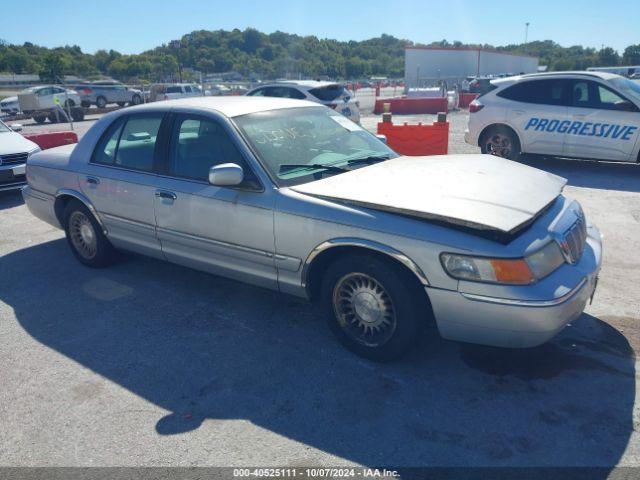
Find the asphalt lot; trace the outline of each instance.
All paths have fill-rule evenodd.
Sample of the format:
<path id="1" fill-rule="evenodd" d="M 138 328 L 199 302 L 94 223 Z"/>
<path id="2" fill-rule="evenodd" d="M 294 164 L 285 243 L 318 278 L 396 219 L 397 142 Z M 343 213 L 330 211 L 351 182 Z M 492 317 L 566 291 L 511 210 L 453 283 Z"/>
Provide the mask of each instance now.
<path id="1" fill-rule="evenodd" d="M 385 365 L 373 364 L 352 355 L 338 345 L 312 307 L 296 299 L 132 254 L 107 270 L 91 270 L 80 265 L 69 252 L 63 234 L 31 216 L 17 194 L 0 194 L 0 465 L 11 466 L 316 466 L 357 465 L 432 466 L 640 466 L 635 350 L 640 348 L 640 293 L 638 287 L 640 236 L 640 166 L 526 157 L 524 162 L 569 178 L 566 194 L 577 199 L 605 235 L 604 265 L 594 302 L 582 317 L 545 346 L 526 350 L 507 350 L 454 343 L 435 338 L 422 340 L 419 348 L 402 361 Z M 466 113 L 451 114 L 450 153 L 478 151 L 462 142 Z M 433 116 L 395 118 L 399 121 L 433 121 Z M 362 124 L 373 129 L 379 118 L 365 117 Z M 25 132 L 52 128 L 25 123 Z M 75 124 L 77 132 L 85 132 L 91 120 Z"/>

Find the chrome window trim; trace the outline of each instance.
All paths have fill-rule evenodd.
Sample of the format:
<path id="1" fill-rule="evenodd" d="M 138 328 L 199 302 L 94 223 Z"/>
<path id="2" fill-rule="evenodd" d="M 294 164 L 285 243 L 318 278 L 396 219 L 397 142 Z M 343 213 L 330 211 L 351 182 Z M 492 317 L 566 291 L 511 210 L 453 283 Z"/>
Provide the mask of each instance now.
<path id="1" fill-rule="evenodd" d="M 549 307 L 559 305 L 569 300 L 583 288 L 587 282 L 587 277 L 585 277 L 577 286 L 565 294 L 557 298 L 550 300 L 523 300 L 494 297 L 460 292 L 462 296 L 470 300 L 482 302 L 513 306 L 536 307 Z"/>

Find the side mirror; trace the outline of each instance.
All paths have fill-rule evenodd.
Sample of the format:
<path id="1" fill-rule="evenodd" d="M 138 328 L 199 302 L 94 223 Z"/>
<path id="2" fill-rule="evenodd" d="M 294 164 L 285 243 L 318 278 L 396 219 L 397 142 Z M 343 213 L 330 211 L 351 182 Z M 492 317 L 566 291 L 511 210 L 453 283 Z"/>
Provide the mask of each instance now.
<path id="1" fill-rule="evenodd" d="M 9 126 L 12 131 L 19 132 L 23 130 L 23 125 L 21 124 L 11 124 Z"/>
<path id="2" fill-rule="evenodd" d="M 387 139 L 386 135 L 378 134 L 377 133 L 376 138 L 385 144 L 387 144 Z"/>
<path id="3" fill-rule="evenodd" d="M 235 186 L 240 184 L 244 179 L 244 173 L 242 167 L 233 163 L 225 163 L 227 164 L 222 164 L 211 167 L 209 171 L 209 184 L 216 186 Z"/>

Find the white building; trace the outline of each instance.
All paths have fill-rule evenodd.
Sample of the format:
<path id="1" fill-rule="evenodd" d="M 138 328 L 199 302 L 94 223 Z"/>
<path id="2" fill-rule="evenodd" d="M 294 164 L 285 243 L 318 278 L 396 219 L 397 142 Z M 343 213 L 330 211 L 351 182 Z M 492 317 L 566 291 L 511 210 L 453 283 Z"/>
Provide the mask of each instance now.
<path id="1" fill-rule="evenodd" d="M 526 73 L 534 73 L 538 71 L 539 57 L 527 56 L 481 49 L 467 48 L 411 47 L 406 47 L 405 52 L 405 82 L 410 87 L 428 86 L 439 80 L 459 80 L 471 76 L 479 76 Z"/>

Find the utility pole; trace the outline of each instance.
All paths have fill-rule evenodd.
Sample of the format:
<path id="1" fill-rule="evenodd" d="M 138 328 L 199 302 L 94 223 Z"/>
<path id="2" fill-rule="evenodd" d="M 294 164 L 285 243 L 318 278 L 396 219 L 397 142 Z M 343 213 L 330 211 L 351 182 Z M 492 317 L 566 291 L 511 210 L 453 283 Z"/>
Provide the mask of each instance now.
<path id="1" fill-rule="evenodd" d="M 524 44 L 526 45 L 528 42 L 528 31 L 530 23 L 531 22 L 526 22 L 525 25 L 525 35 Z"/>

